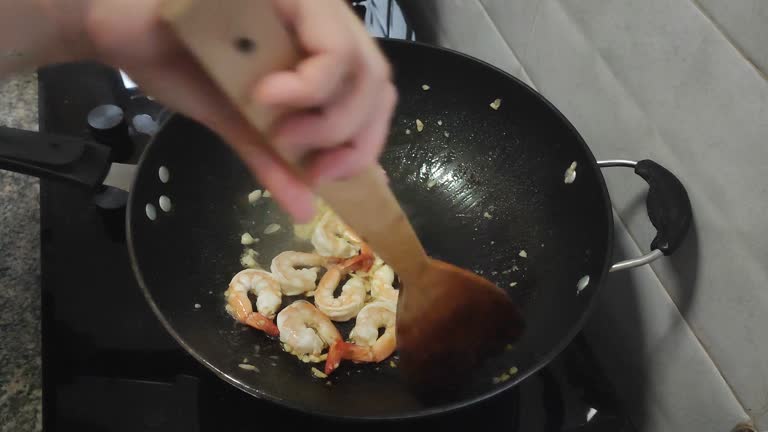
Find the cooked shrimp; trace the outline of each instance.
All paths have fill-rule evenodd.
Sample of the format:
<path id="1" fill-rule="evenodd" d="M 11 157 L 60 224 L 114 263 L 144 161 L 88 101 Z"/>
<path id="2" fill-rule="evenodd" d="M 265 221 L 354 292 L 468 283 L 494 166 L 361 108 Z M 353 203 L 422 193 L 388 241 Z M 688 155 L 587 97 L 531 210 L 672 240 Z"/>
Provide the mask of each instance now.
<path id="1" fill-rule="evenodd" d="M 351 257 L 358 253 L 362 241 L 342 220 L 331 211 L 327 211 L 321 218 L 315 228 L 310 241 L 320 255 L 344 258 Z"/>
<path id="2" fill-rule="evenodd" d="M 364 307 L 367 291 L 366 284 L 362 278 L 353 276 L 343 285 L 341 293 L 338 297 L 334 297 L 334 292 L 343 277 L 353 271 L 361 269 L 365 270 L 369 269 L 373 262 L 373 254 L 367 246 L 363 243 L 360 255 L 347 259 L 336 265 L 330 267 L 319 283 L 315 292 L 315 303 L 318 309 L 334 321 L 347 321 L 355 316 Z"/>
<path id="3" fill-rule="evenodd" d="M 272 273 L 280 284 L 282 291 L 285 295 L 296 295 L 316 289 L 316 283 L 318 272 L 322 266 L 326 265 L 326 258 L 316 254 L 292 251 L 285 251 L 276 256 L 272 261 L 271 266 Z"/>
<path id="4" fill-rule="evenodd" d="M 394 303 L 397 303 L 399 291 L 394 288 L 393 286 L 395 275 L 393 270 L 389 265 L 383 264 L 373 273 L 371 281 L 371 295 L 374 301 L 386 301 Z"/>
<path id="5" fill-rule="evenodd" d="M 298 300 L 280 311 L 277 317 L 277 324 L 280 334 L 280 338 L 287 350 L 301 358 L 316 359 L 321 355 L 324 349 L 329 347 L 337 341 L 342 339 L 341 335 L 329 318 L 322 313 L 312 304 L 304 300 Z"/>
<path id="6" fill-rule="evenodd" d="M 236 274 L 232 279 L 224 295 L 227 300 L 226 310 L 238 321 L 263 331 L 273 336 L 278 336 L 278 330 L 272 321 L 282 302 L 282 295 L 279 284 L 271 274 L 262 270 L 246 269 Z M 256 295 L 256 307 L 258 312 L 254 312 L 252 303 L 248 296 L 249 291 Z"/>
<path id="7" fill-rule="evenodd" d="M 340 340 L 330 347 L 324 373 L 329 374 L 338 367 L 341 360 L 345 359 L 360 363 L 378 363 L 389 357 L 396 349 L 396 308 L 393 304 L 386 302 L 375 302 L 367 305 L 357 314 L 356 324 L 350 334 L 351 343 Z M 383 334 L 379 336 L 380 328 L 384 328 Z"/>

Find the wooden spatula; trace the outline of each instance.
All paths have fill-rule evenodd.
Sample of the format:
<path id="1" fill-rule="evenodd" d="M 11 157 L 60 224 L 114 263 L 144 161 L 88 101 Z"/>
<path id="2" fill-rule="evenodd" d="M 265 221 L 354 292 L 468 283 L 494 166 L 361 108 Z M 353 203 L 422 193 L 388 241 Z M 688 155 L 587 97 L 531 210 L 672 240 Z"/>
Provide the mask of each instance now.
<path id="1" fill-rule="evenodd" d="M 397 310 L 397 338 L 402 370 L 418 388 L 441 388 L 443 383 L 459 381 L 493 349 L 515 341 L 523 329 L 522 315 L 506 293 L 489 281 L 468 271 L 428 257 L 378 166 L 371 166 L 353 177 L 323 184 L 316 189 L 319 196 L 393 268 L 403 283 Z M 275 70 L 291 68 L 301 59 L 301 53 L 267 0 L 229 0 L 222 2 L 206 0 L 165 0 L 161 14 L 186 47 L 257 130 L 266 130 L 279 113 L 271 112 L 254 104 L 249 96 L 252 85 L 261 77 Z M 296 161 L 286 161 L 295 166 Z"/>

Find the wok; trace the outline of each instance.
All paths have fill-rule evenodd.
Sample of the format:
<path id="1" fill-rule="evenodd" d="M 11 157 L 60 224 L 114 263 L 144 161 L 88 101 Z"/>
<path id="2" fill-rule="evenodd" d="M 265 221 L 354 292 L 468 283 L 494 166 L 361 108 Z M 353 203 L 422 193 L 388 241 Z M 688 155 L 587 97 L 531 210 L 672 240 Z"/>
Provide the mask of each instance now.
<path id="1" fill-rule="evenodd" d="M 396 357 L 382 364 L 345 363 L 327 380 L 312 377 L 309 366 L 281 349 L 277 340 L 235 322 L 225 310 L 223 293 L 233 275 L 242 269 L 240 235 L 246 231 L 262 239 L 254 248 L 260 253 L 259 263 L 267 269 L 272 257 L 285 250 L 310 250 L 312 245 L 295 237 L 290 219 L 268 198 L 249 204 L 248 193 L 261 188 L 234 153 L 211 130 L 181 115 L 170 115 L 142 155 L 131 186 L 126 215 L 128 246 L 134 270 L 149 304 L 168 331 L 190 354 L 226 381 L 256 397 L 312 414 L 335 417 L 380 419 L 425 416 L 469 405 L 508 390 L 548 363 L 573 339 L 593 309 L 607 272 L 644 264 L 676 250 L 690 225 L 691 207 L 683 185 L 668 171 L 653 161 L 597 161 L 574 126 L 545 98 L 510 75 L 486 63 L 454 51 L 413 42 L 382 40 L 378 41 L 392 64 L 400 97 L 389 140 L 380 161 L 390 177 L 391 185 L 430 255 L 478 272 L 505 288 L 523 310 L 527 328 L 521 339 L 472 373 L 471 382 L 431 401 L 415 396 L 398 373 Z M 109 180 L 113 171 L 126 168 L 110 162 L 107 147 L 77 139 L 4 129 L 0 133 L 0 168 L 70 181 L 94 188 Z M 649 183 L 648 213 L 658 233 L 647 256 L 613 266 L 612 253 L 614 238 L 611 201 L 600 168 L 608 166 L 628 166 Z M 262 234 L 269 224 L 280 224 L 282 230 L 270 235 Z M 568 168 L 576 166 L 573 182 L 565 182 Z M 245 357 L 258 371 L 239 368 Z M 345 337 L 353 322 L 337 325 Z M 455 320 L 483 319 L 459 314 Z M 284 297 L 284 306 L 300 297 Z M 497 110 L 490 106 L 496 99 L 502 100 Z M 416 120 L 425 125 L 420 132 Z"/>

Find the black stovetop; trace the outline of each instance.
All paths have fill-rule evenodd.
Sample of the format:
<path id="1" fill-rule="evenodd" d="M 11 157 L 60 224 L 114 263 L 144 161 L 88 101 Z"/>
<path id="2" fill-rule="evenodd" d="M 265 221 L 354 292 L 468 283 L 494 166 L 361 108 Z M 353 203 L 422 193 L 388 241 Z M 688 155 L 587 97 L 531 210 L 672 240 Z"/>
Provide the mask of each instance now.
<path id="1" fill-rule="evenodd" d="M 244 431 L 266 426 L 269 419 L 279 420 L 281 428 L 328 424 L 337 429 L 377 429 L 380 425 L 342 423 L 311 417 L 256 399 L 222 381 L 197 362 L 170 337 L 153 314 L 140 291 L 130 267 L 124 232 L 124 208 L 106 210 L 97 206 L 98 198 L 92 193 L 73 186 L 41 180 L 41 218 L 43 385 L 43 424 L 45 430 L 112 431 Z M 582 334 L 551 364 L 510 391 L 488 403 L 439 418 L 407 423 L 416 426 L 493 425 L 494 429 L 514 431 L 631 431 L 618 399 L 589 352 L 590 341 Z M 136 91 L 125 89 L 118 71 L 88 62 L 55 66 L 40 70 L 40 131 L 87 137 L 95 137 L 87 122 L 88 112 L 101 104 L 115 104 L 123 109 L 128 126 L 137 114 L 149 115 L 156 119 L 162 108 Z M 128 127 L 128 162 L 137 160 L 149 136 Z"/>

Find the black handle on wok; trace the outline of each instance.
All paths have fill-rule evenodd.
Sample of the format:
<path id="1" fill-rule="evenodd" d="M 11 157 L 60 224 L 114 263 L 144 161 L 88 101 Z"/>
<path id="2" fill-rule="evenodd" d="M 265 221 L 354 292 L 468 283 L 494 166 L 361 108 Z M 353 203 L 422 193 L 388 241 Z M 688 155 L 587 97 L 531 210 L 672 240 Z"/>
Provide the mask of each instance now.
<path id="1" fill-rule="evenodd" d="M 625 270 L 647 264 L 654 261 L 664 255 L 671 255 L 682 243 L 689 230 L 692 219 L 692 208 L 688 194 L 684 186 L 676 176 L 659 164 L 650 160 L 642 160 L 638 162 L 626 160 L 609 160 L 597 162 L 601 168 L 610 167 L 632 167 L 636 174 L 644 179 L 649 185 L 646 203 L 648 215 L 657 233 L 651 244 L 651 252 L 641 257 L 623 261 L 612 266 L 611 271 Z"/>
<path id="2" fill-rule="evenodd" d="M 49 178 L 62 180 L 90 187 L 99 186 L 104 179 L 110 166 L 110 148 L 79 138 L 14 129 L 0 126 L 0 168 L 42 178 Z"/>
<path id="3" fill-rule="evenodd" d="M 657 249 L 670 256 L 682 243 L 690 227 L 692 219 L 692 211 L 690 199 L 684 186 L 676 176 L 658 163 L 650 160 L 640 160 L 635 167 L 635 173 L 644 179 L 649 184 L 649 189 L 646 202 L 648 214 L 652 224 L 657 230 L 657 234 L 651 244 L 651 249 Z"/>

